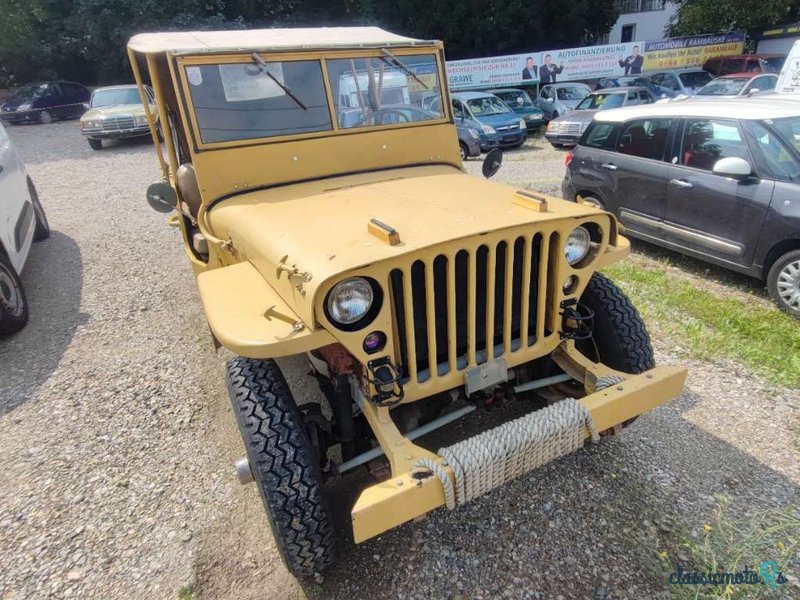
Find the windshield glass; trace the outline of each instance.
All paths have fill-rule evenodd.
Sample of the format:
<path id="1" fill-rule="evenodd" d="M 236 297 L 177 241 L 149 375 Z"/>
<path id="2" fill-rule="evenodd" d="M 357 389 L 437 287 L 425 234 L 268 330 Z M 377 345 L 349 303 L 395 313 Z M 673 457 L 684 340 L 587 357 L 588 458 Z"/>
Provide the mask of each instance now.
<path id="1" fill-rule="evenodd" d="M 238 63 L 192 65 L 185 67 L 185 74 L 201 138 L 204 143 L 221 142 L 332 130 L 332 124 L 319 60 L 278 61 L 260 63 L 255 60 Z"/>
<path id="2" fill-rule="evenodd" d="M 494 96 L 486 96 L 467 100 L 465 101 L 473 114 L 477 117 L 503 114 L 507 114 L 512 112 L 507 105 Z"/>
<path id="3" fill-rule="evenodd" d="M 117 105 L 125 105 L 140 104 L 141 102 L 137 88 L 111 88 L 97 90 L 93 93 L 91 101 L 91 107 L 99 107 Z"/>
<path id="4" fill-rule="evenodd" d="M 582 88 L 576 87 L 561 87 L 556 89 L 556 93 L 559 100 L 581 100 L 587 95 L 588 91 Z"/>
<path id="5" fill-rule="evenodd" d="M 679 73 L 679 77 L 685 88 L 700 88 L 712 80 L 713 76 L 709 73 L 705 71 L 694 71 L 690 72 Z"/>
<path id="6" fill-rule="evenodd" d="M 778 57 L 771 57 L 762 59 L 762 64 L 763 66 L 762 71 L 765 72 L 780 73 L 781 70 L 785 62 L 786 57 L 780 56 Z"/>
<path id="7" fill-rule="evenodd" d="M 696 95 L 710 96 L 727 95 L 737 95 L 747 83 L 750 79 L 746 77 L 740 78 L 719 78 L 709 83 L 699 90 Z"/>
<path id="8" fill-rule="evenodd" d="M 442 117 L 441 108 L 441 92 L 435 55 L 395 55 L 385 51 L 382 56 L 365 58 L 326 60 L 327 67 L 339 128 L 350 128 L 399 124 L 438 119 Z"/>
<path id="9" fill-rule="evenodd" d="M 515 91 L 503 92 L 500 98 L 512 107 L 533 107 L 533 102 L 525 91 L 519 90 L 521 91 Z"/>
<path id="10" fill-rule="evenodd" d="M 10 99 L 17 100 L 29 100 L 35 98 L 45 91 L 47 84 L 28 84 L 19 88 L 12 94 Z"/>
<path id="11" fill-rule="evenodd" d="M 592 94 L 583 99 L 576 107 L 577 110 L 600 110 L 621 107 L 624 103 L 625 93 L 599 93 L 597 94 Z"/>

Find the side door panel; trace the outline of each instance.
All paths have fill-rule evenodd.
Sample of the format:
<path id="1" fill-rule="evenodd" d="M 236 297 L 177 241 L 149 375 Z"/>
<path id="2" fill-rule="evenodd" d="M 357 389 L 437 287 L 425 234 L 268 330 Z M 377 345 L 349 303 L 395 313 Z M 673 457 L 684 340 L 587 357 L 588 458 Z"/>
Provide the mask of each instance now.
<path id="1" fill-rule="evenodd" d="M 0 241 L 9 257 L 12 264 L 17 271 L 21 271 L 23 265 L 31 244 L 35 225 L 33 209 L 28 193 L 26 177 L 21 162 L 2 125 L 0 125 L 0 190 Z"/>

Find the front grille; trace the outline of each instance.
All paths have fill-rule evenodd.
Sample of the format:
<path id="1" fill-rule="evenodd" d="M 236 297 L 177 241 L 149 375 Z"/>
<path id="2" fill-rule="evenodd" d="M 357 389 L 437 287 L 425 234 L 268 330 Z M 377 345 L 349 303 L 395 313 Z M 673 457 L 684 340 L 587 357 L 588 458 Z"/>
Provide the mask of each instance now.
<path id="1" fill-rule="evenodd" d="M 102 119 L 100 122 L 102 131 L 112 131 L 132 129 L 134 128 L 134 117 L 131 115 L 119 115 Z"/>
<path id="2" fill-rule="evenodd" d="M 540 308 L 545 299 L 547 284 L 547 249 L 550 245 L 540 233 L 473 247 L 435 256 L 432 261 L 416 260 L 403 267 L 394 269 L 390 273 L 391 296 L 397 329 L 401 373 L 410 381 L 422 382 L 473 366 L 504 355 L 524 350 L 534 345 L 544 332 Z"/>
<path id="3" fill-rule="evenodd" d="M 581 133 L 581 123 L 567 122 L 562 124 L 559 133 L 570 135 L 577 135 Z"/>

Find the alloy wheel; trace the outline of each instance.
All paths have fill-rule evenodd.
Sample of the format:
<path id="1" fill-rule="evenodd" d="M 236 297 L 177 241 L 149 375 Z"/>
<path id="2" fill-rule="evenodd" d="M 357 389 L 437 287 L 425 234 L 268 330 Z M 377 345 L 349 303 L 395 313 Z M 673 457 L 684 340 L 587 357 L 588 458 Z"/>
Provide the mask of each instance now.
<path id="1" fill-rule="evenodd" d="M 778 294 L 781 299 L 786 305 L 795 310 L 800 310 L 800 260 L 796 260 L 785 265 L 778 275 L 777 282 L 777 288 Z"/>

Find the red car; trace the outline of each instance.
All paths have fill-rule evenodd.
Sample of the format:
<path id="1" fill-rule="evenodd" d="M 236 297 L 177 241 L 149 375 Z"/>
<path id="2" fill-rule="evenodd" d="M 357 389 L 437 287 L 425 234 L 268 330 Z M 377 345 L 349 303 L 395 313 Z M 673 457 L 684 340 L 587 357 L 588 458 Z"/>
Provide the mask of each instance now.
<path id="1" fill-rule="evenodd" d="M 701 68 L 717 76 L 748 72 L 753 73 L 778 73 L 779 74 L 787 55 L 775 54 L 744 54 L 709 58 Z"/>

